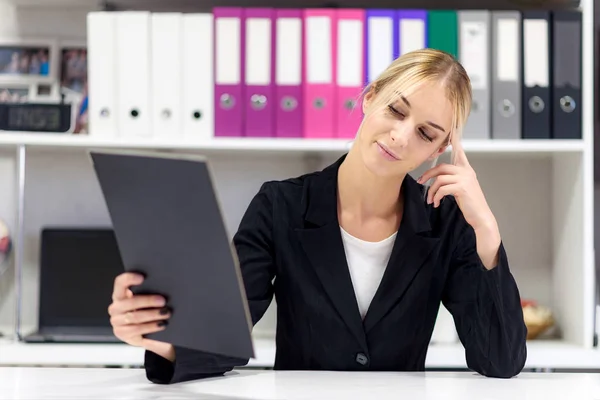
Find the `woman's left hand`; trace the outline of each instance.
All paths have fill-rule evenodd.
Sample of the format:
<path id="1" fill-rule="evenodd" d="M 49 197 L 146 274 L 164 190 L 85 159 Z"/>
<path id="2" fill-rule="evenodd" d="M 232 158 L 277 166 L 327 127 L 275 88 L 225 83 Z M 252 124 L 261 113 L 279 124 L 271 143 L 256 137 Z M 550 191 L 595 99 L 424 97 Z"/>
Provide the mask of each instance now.
<path id="1" fill-rule="evenodd" d="M 440 164 L 426 171 L 418 180 L 419 184 L 426 182 L 430 179 L 435 179 L 428 191 L 427 198 L 428 205 L 433 203 L 434 207 L 438 207 L 443 197 L 447 195 L 454 196 L 461 210 L 466 221 L 475 229 L 482 227 L 488 227 L 495 224 L 495 219 L 492 212 L 486 201 L 485 197 L 477 179 L 476 173 L 471 166 L 461 145 L 459 140 L 453 140 L 452 145 L 455 155 L 454 164 Z"/>

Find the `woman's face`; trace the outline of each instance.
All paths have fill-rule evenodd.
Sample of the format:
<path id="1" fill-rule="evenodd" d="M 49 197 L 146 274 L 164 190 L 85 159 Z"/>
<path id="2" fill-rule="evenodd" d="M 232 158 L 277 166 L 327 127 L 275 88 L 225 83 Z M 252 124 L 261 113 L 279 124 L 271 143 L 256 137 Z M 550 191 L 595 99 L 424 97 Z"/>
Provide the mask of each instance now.
<path id="1" fill-rule="evenodd" d="M 371 172 L 378 176 L 387 177 L 402 176 L 417 168 L 425 161 L 432 160 L 444 152 L 452 123 L 453 112 L 451 104 L 445 94 L 445 88 L 438 83 L 423 83 L 409 95 L 404 96 L 399 95 L 393 104 L 389 104 L 365 117 L 357 141 L 364 163 Z M 373 93 L 369 91 L 363 102 L 363 111 L 365 115 L 374 98 Z"/>

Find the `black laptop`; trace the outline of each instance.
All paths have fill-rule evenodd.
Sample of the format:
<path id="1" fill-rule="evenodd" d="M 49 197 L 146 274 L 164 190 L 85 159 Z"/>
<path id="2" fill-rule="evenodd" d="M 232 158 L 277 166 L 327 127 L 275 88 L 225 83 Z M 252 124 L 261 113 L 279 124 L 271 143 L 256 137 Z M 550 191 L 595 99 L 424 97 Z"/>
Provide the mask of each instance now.
<path id="1" fill-rule="evenodd" d="M 24 342 L 104 343 L 121 342 L 113 334 L 107 309 L 111 301 L 113 286 L 115 277 L 124 272 L 124 269 L 113 229 L 53 228 L 44 228 L 41 233 L 38 331 L 23 337 Z"/>

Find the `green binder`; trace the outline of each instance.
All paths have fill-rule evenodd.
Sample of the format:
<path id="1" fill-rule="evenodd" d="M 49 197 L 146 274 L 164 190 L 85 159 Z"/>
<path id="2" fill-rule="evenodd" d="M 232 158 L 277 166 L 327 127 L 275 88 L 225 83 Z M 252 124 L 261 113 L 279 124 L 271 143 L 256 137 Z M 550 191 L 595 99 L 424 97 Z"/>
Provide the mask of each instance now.
<path id="1" fill-rule="evenodd" d="M 458 56 L 458 30 L 457 15 L 456 11 L 448 10 L 433 10 L 427 12 L 427 47 L 445 51 L 457 58 Z"/>

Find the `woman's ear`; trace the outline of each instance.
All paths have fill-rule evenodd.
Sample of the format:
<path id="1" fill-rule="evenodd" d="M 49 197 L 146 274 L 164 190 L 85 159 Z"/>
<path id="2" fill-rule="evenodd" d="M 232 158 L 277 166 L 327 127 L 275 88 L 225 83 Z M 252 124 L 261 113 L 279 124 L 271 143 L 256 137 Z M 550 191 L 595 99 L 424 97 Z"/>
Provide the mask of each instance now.
<path id="1" fill-rule="evenodd" d="M 364 116 L 367 112 L 368 107 L 369 107 L 372 102 L 375 95 L 374 85 L 369 88 L 369 89 L 362 100 L 362 111 Z"/>
<path id="2" fill-rule="evenodd" d="M 444 144 L 428 157 L 428 160 L 431 161 L 436 158 L 442 155 L 446 150 L 448 146 L 447 144 Z"/>

